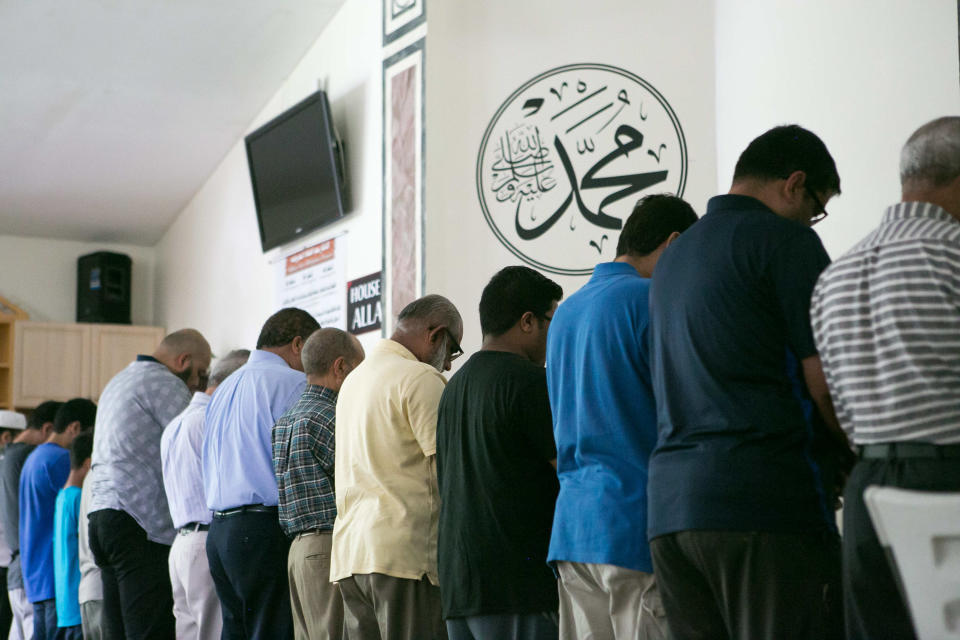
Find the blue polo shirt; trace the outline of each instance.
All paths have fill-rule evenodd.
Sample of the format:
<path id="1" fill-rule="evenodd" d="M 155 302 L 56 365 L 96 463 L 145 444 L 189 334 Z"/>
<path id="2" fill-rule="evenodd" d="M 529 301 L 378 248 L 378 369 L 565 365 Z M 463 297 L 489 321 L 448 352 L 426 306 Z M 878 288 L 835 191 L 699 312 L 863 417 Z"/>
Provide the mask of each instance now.
<path id="1" fill-rule="evenodd" d="M 53 540 L 55 507 L 57 495 L 66 482 L 70 472 L 70 458 L 68 449 L 53 443 L 44 443 L 37 447 L 27 458 L 21 474 L 19 487 L 21 564 L 25 591 L 28 601 L 32 603 L 55 598 L 55 588 Z"/>
<path id="2" fill-rule="evenodd" d="M 650 462 L 650 537 L 687 530 L 798 532 L 832 527 L 833 515 L 824 498 L 822 474 L 811 453 L 813 434 L 788 372 L 791 354 L 799 361 L 816 353 L 809 321 L 810 298 L 817 278 L 830 261 L 817 234 L 807 226 L 778 216 L 755 198 L 727 194 L 710 199 L 706 215 L 664 252 L 656 267 L 651 288 L 651 362 L 658 413 L 659 442 Z"/>
<path id="3" fill-rule="evenodd" d="M 247 362 L 217 387 L 207 408 L 202 453 L 204 491 L 209 509 L 219 511 L 252 504 L 278 505 L 278 487 L 273 466 L 271 436 L 272 426 L 299 398 L 306 385 L 305 374 L 290 367 L 279 355 L 263 350 L 255 350 Z"/>
<path id="4" fill-rule="evenodd" d="M 547 381 L 557 449 L 557 467 L 560 486 L 554 517 L 548 560 L 612 565 L 651 573 L 652 565 L 646 536 L 648 459 L 656 442 L 656 415 L 650 375 L 647 338 L 649 280 L 641 277 L 633 267 L 624 263 L 599 263 L 588 283 L 559 306 L 550 325 L 547 346 Z"/>

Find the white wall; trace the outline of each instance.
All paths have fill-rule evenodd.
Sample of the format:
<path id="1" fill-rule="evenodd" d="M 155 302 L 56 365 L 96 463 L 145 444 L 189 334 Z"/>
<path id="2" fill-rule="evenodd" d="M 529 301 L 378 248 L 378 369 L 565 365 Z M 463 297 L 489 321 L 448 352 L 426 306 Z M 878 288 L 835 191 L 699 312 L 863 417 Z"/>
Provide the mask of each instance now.
<path id="1" fill-rule="evenodd" d="M 958 80 L 957 4 L 952 0 L 716 0 L 716 115 L 718 180 L 722 191 L 728 189 L 737 157 L 750 140 L 773 125 L 796 122 L 821 136 L 836 160 L 841 179 L 842 194 L 827 206 L 830 216 L 816 228 L 832 256 L 837 257 L 878 224 L 884 208 L 899 199 L 898 152 L 910 133 L 923 123 L 938 116 L 960 113 L 960 84 Z"/>
<path id="2" fill-rule="evenodd" d="M 0 235 L 0 294 L 29 313 L 31 321 L 74 322 L 76 318 L 77 262 L 79 256 L 99 251 L 108 251 L 126 254 L 132 259 L 131 309 L 132 323 L 149 325 L 154 323 L 154 278 L 155 252 L 153 248 L 121 244 L 81 242 L 53 239 Z"/>
<path id="3" fill-rule="evenodd" d="M 465 317 L 464 347 L 469 353 L 481 345 L 477 307 L 482 289 L 497 269 L 522 262 L 498 241 L 486 223 L 479 204 L 475 180 L 477 154 L 485 130 L 495 112 L 509 95 L 530 79 L 549 69 L 573 63 L 602 63 L 628 70 L 652 84 L 672 106 L 683 128 L 688 149 L 689 173 L 684 195 L 699 211 L 715 189 L 713 4 L 695 0 L 590 0 L 485 0 L 481 2 L 432 2 L 428 5 L 426 133 L 426 196 L 425 200 L 427 291 L 448 295 Z M 588 276 L 562 276 L 546 273 L 562 285 L 567 296 L 585 283 Z"/>
<path id="4" fill-rule="evenodd" d="M 348 0 L 317 41 L 247 131 L 254 129 L 321 87 L 327 91 L 335 123 L 348 146 L 348 173 L 352 195 L 350 213 L 343 221 L 325 228 L 295 244 L 264 255 L 261 251 L 243 139 L 240 139 L 157 245 L 156 307 L 158 320 L 171 329 L 193 325 L 207 336 L 216 354 L 237 347 L 253 347 L 264 320 L 275 310 L 275 265 L 270 262 L 301 246 L 347 231 L 347 280 L 381 270 L 381 114 L 381 33 L 379 3 L 371 0 Z M 366 342 L 379 334 L 366 334 Z"/>

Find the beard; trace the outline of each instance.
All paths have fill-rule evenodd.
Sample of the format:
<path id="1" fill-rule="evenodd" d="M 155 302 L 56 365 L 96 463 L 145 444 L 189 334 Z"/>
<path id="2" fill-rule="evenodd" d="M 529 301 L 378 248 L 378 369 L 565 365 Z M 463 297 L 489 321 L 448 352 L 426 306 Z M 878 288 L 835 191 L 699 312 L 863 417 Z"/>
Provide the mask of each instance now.
<path id="1" fill-rule="evenodd" d="M 428 363 L 435 368 L 438 372 L 443 373 L 447 357 L 449 346 L 448 344 L 449 338 L 445 333 L 440 341 L 438 341 L 437 347 L 431 356 Z"/>

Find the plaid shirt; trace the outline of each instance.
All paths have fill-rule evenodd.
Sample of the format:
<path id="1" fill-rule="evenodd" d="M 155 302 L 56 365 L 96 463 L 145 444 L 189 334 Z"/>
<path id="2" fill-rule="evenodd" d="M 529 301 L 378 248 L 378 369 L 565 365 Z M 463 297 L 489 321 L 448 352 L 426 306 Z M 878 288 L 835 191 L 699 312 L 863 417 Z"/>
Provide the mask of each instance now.
<path id="1" fill-rule="evenodd" d="M 279 523 L 288 537 L 310 529 L 332 530 L 336 516 L 334 477 L 335 410 L 338 393 L 317 385 L 307 385 L 298 401 L 275 424 L 272 431 L 273 462 L 279 490 Z"/>

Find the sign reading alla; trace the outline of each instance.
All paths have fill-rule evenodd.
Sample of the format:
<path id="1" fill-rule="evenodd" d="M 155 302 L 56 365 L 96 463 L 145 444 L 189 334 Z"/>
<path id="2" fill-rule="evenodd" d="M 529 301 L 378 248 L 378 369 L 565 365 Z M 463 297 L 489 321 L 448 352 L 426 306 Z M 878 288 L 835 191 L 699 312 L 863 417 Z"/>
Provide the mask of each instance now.
<path id="1" fill-rule="evenodd" d="M 347 286 L 347 301 L 348 331 L 353 334 L 358 334 L 380 329 L 382 321 L 381 284 L 381 271 L 349 282 Z"/>
<path id="2" fill-rule="evenodd" d="M 512 253 L 536 268 L 563 275 L 589 275 L 596 263 L 613 259 L 620 230 L 638 199 L 651 193 L 683 194 L 687 172 L 687 150 L 682 128 L 672 108 L 656 89 L 640 77 L 617 67 L 599 64 L 574 64 L 546 71 L 522 85 L 502 104 L 486 129 L 478 156 L 476 173 L 477 191 L 483 213 L 494 234 Z"/>

